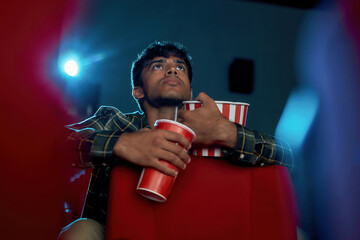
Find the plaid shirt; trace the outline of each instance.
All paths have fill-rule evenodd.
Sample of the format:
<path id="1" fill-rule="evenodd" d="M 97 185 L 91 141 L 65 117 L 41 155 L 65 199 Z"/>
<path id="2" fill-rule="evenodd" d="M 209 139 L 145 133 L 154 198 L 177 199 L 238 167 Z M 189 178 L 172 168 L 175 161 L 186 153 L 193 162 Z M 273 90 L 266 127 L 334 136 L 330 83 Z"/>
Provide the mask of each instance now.
<path id="1" fill-rule="evenodd" d="M 113 155 L 113 148 L 118 138 L 122 133 L 129 132 L 134 132 L 149 126 L 145 115 L 138 112 L 128 114 L 124 114 L 114 107 L 102 106 L 93 116 L 79 123 L 66 126 L 72 131 L 68 138 L 68 142 L 77 155 L 74 161 L 73 165 L 81 168 L 93 168 L 93 172 L 84 207 L 82 216 L 96 220 L 104 224 L 106 223 L 106 216 L 108 196 L 108 191 L 111 166 L 120 160 Z M 291 148 L 286 144 L 269 136 L 266 136 L 237 124 L 238 134 L 238 140 L 236 149 L 223 149 L 228 159 L 250 165 L 257 166 L 266 166 L 272 164 L 278 164 L 293 169 L 293 160 Z"/>

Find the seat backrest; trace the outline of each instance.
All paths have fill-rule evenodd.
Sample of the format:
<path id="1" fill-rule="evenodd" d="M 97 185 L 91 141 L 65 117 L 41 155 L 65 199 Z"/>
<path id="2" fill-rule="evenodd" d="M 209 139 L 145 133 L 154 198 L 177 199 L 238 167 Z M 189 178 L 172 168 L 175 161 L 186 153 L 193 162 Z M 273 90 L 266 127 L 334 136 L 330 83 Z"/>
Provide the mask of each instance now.
<path id="1" fill-rule="evenodd" d="M 107 227 L 107 239 L 243 239 L 296 239 L 296 214 L 292 187 L 287 169 L 280 166 L 256 167 L 243 167 L 232 164 L 223 159 L 215 158 L 208 158 L 192 156 L 192 161 L 188 166 L 186 170 L 179 173 L 169 197 L 167 201 L 163 203 L 154 202 L 143 197 L 136 193 L 136 187 L 141 171 L 140 167 L 127 165 L 117 166 L 112 170 L 111 177 Z"/>

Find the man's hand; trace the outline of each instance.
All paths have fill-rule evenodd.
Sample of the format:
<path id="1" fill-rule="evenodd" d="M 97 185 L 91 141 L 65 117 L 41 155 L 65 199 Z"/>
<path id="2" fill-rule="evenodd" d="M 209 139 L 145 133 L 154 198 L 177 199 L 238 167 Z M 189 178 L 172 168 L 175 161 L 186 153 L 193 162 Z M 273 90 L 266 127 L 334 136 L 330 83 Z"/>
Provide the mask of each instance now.
<path id="1" fill-rule="evenodd" d="M 190 162 L 190 157 L 185 149 L 189 149 L 191 146 L 187 139 L 180 134 L 165 130 L 158 129 L 152 130 L 148 129 L 144 129 L 140 131 L 131 133 L 123 133 L 118 139 L 114 147 L 113 151 L 116 156 L 120 158 L 141 166 L 152 167 L 168 175 L 176 176 L 177 172 L 174 170 L 167 167 L 159 162 L 160 159 L 167 161 L 178 168 L 182 169 L 186 169 L 186 164 Z"/>
<path id="2" fill-rule="evenodd" d="M 179 121 L 188 126 L 196 133 L 196 139 L 194 144 L 205 145 L 211 145 L 216 144 L 231 148 L 235 148 L 237 141 L 237 130 L 236 125 L 225 118 L 223 116 L 219 110 L 214 100 L 204 93 L 200 93 L 195 100 L 202 102 L 202 107 L 191 111 L 179 110 L 178 115 Z"/>

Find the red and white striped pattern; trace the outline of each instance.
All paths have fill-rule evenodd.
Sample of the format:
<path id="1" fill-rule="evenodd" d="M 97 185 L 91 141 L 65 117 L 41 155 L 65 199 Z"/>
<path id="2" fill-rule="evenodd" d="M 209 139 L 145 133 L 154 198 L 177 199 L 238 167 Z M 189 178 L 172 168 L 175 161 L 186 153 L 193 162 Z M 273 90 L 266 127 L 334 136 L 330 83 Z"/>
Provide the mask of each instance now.
<path id="1" fill-rule="evenodd" d="M 247 111 L 249 104 L 245 103 L 229 102 L 220 101 L 216 101 L 217 106 L 224 117 L 233 122 L 235 122 L 244 126 L 245 126 L 246 121 Z"/>
<path id="2" fill-rule="evenodd" d="M 249 103 L 236 102 L 220 101 L 215 101 L 220 111 L 224 117 L 231 121 L 245 126 Z M 192 154 L 196 156 L 222 157 L 224 156 L 220 146 L 211 146 L 204 148 L 192 148 Z M 193 110 L 201 107 L 201 102 L 197 101 L 184 101 L 184 110 Z"/>
<path id="3" fill-rule="evenodd" d="M 182 102 L 184 103 L 184 109 L 187 110 L 193 110 L 201 107 L 201 102 L 199 101 L 186 101 Z"/>

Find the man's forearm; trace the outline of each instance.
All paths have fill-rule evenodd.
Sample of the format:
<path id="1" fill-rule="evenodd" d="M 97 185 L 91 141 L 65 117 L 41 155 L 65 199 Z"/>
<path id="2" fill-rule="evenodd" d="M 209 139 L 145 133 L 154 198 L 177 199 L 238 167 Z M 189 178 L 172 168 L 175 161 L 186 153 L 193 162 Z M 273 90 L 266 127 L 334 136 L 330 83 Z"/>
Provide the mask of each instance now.
<path id="1" fill-rule="evenodd" d="M 73 165 L 77 167 L 84 168 L 103 166 L 109 165 L 114 161 L 113 156 L 113 148 L 117 139 L 123 132 L 117 131 L 97 131 L 93 129 L 88 128 L 83 130 L 75 132 L 69 135 L 68 139 L 68 143 L 72 152 L 73 152 L 77 155 L 74 158 Z"/>
<path id="2" fill-rule="evenodd" d="M 266 135 L 257 132 L 257 131 L 248 129 L 236 123 L 237 129 L 237 143 L 235 148 L 229 148 L 224 150 L 224 153 L 234 160 L 245 162 L 255 166 L 266 166 L 271 164 L 282 165 L 287 167 L 291 170 L 294 166 L 294 161 L 292 151 L 289 145 L 285 141 Z"/>
<path id="3" fill-rule="evenodd" d="M 214 143 L 231 149 L 235 149 L 237 147 L 237 143 L 238 135 L 237 126 L 233 123 L 224 119 L 223 124 L 217 128 L 218 130 L 218 135 L 217 133 L 218 139 L 218 140 Z"/>

